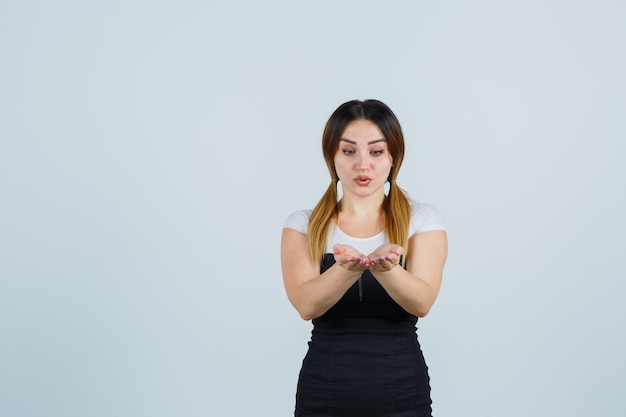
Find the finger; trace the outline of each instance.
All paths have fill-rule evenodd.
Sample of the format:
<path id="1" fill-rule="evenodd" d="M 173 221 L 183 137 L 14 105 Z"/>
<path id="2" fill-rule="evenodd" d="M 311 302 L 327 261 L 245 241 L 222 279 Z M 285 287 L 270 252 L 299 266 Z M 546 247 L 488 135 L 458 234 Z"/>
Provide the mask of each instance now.
<path id="1" fill-rule="evenodd" d="M 379 270 L 383 270 L 386 271 L 390 270 L 398 264 L 398 256 L 394 254 L 390 254 L 392 255 L 387 255 L 383 257 L 378 258 L 378 262 L 377 267 Z"/>
<path id="2" fill-rule="evenodd" d="M 348 255 L 346 259 L 347 262 L 356 265 L 360 265 L 364 263 L 364 261 L 361 257 L 357 256 Z"/>

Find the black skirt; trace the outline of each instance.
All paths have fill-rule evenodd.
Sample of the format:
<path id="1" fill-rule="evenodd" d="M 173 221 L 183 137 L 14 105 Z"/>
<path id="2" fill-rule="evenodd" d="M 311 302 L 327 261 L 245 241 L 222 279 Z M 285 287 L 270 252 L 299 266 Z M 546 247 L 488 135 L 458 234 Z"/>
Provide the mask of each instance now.
<path id="1" fill-rule="evenodd" d="M 303 361 L 297 387 L 295 417 L 332 417 L 336 416 L 363 417 L 431 417 L 431 403 L 428 370 L 416 334 L 416 317 L 407 313 L 394 302 L 370 273 L 366 270 L 360 282 L 355 284 L 333 308 L 320 318 L 313 320 L 314 327 L 308 351 Z M 331 266 L 334 260 L 330 254 L 322 265 L 322 271 Z"/>

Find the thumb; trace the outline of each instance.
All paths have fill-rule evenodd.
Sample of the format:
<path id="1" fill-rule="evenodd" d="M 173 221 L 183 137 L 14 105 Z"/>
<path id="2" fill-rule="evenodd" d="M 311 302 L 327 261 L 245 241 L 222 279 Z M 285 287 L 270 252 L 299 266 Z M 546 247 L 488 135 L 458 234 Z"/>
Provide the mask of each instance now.
<path id="1" fill-rule="evenodd" d="M 401 246 L 397 245 L 396 244 L 392 251 L 394 253 L 399 256 L 403 253 L 403 248 Z"/>
<path id="2" fill-rule="evenodd" d="M 343 245 L 336 243 L 333 248 L 334 252 L 334 254 L 336 254 L 338 255 L 344 252 L 345 252 L 345 247 L 344 249 Z"/>

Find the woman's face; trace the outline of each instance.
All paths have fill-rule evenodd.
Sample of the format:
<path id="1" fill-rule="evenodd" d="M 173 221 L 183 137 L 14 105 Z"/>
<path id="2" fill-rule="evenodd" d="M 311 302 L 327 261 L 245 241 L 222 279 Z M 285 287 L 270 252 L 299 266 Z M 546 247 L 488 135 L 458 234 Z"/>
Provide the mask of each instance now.
<path id="1" fill-rule="evenodd" d="M 365 197 L 378 192 L 384 192 L 384 185 L 388 178 L 392 164 L 392 159 L 387 147 L 386 140 L 377 125 L 370 121 L 359 119 L 348 124 L 340 138 L 339 147 L 334 158 L 335 169 L 341 182 L 344 195 L 348 193 L 361 197 Z"/>

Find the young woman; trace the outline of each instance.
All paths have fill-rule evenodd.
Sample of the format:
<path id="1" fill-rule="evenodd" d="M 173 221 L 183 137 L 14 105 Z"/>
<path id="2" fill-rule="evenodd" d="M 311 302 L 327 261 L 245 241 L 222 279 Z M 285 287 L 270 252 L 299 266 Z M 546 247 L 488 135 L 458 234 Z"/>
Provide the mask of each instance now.
<path id="1" fill-rule="evenodd" d="M 378 417 L 431 416 L 431 403 L 428 371 L 416 336 L 416 321 L 428 313 L 438 294 L 447 253 L 447 236 L 439 213 L 431 206 L 410 200 L 395 182 L 404 156 L 404 138 L 396 115 L 383 103 L 376 100 L 354 101 L 343 104 L 336 109 L 325 126 L 322 141 L 323 152 L 332 180 L 328 189 L 314 209 L 295 212 L 288 217 L 283 229 L 281 255 L 284 283 L 288 297 L 302 318 L 313 322 L 312 338 L 300 372 L 296 396 L 295 416 L 374 416 Z M 341 185 L 342 197 L 338 200 L 337 184 Z"/>

